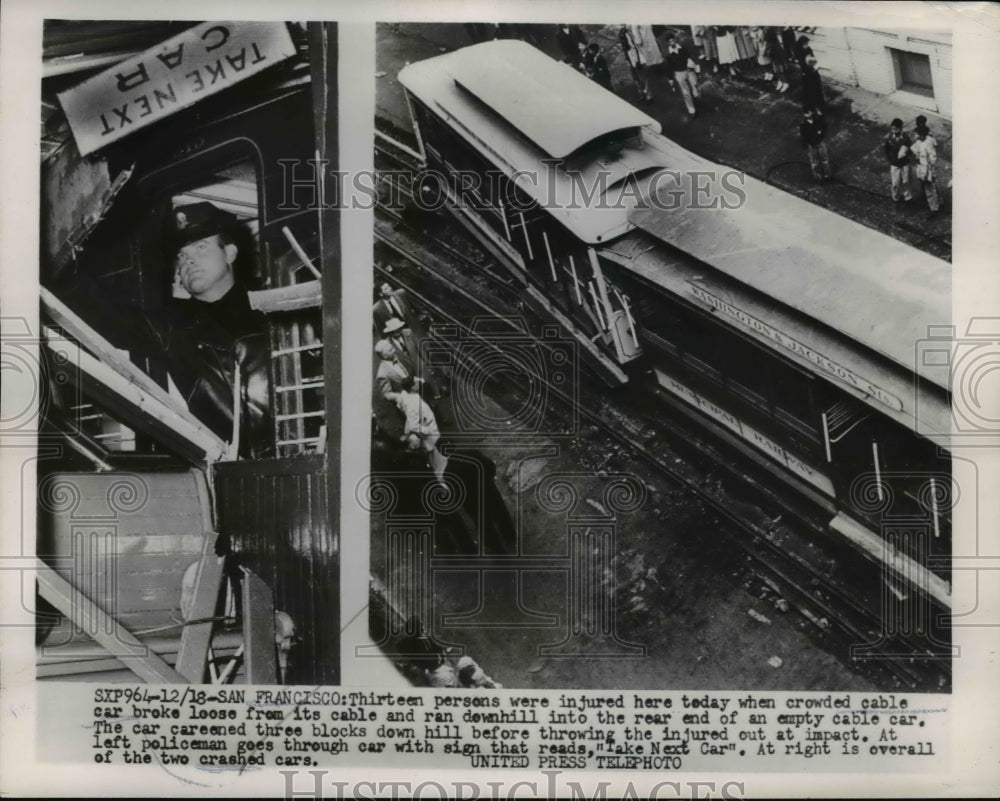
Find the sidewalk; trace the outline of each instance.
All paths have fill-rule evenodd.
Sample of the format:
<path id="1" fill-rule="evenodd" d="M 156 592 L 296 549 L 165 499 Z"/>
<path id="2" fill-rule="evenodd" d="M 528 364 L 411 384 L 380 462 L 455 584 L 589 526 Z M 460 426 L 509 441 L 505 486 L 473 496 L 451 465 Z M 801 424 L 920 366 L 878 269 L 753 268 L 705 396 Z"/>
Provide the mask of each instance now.
<path id="1" fill-rule="evenodd" d="M 904 120 L 904 131 L 912 131 L 918 110 L 894 104 L 885 97 L 823 80 L 827 103 L 828 141 L 835 181 L 819 185 L 812 176 L 798 133 L 802 115 L 800 86 L 796 67 L 789 65 L 789 91 L 778 94 L 760 79 L 748 76 L 737 79 L 705 71 L 698 77 L 702 92 L 696 119 L 688 120 L 680 92 L 671 91 L 668 73 L 662 66 L 650 69 L 649 81 L 655 96 L 652 103 L 642 104 L 618 42 L 617 25 L 583 27 L 587 38 L 600 44 L 610 67 L 615 92 L 659 121 L 665 136 L 706 158 L 740 170 L 943 259 L 951 260 L 951 121 L 928 113 L 928 124 L 938 144 L 938 183 L 943 209 L 934 219 L 928 219 L 926 201 L 919 194 L 911 203 L 893 204 L 889 192 L 889 172 L 882 149 L 882 139 L 894 117 Z M 378 35 L 377 70 L 385 73 L 377 85 L 377 112 L 399 129 L 409 129 L 402 93 L 395 76 L 404 64 L 471 44 L 463 25 L 379 25 Z M 532 26 L 537 46 L 554 58 L 559 58 L 554 25 Z M 685 26 L 678 29 L 684 37 L 690 33 Z"/>
<path id="2" fill-rule="evenodd" d="M 893 103 L 886 98 L 858 88 L 839 85 L 824 78 L 829 149 L 835 181 L 822 185 L 813 178 L 798 132 L 802 118 L 801 89 L 796 67 L 788 66 L 790 90 L 778 93 L 760 78 L 748 75 L 737 79 L 704 71 L 698 78 L 702 93 L 697 117 L 689 122 L 680 93 L 671 91 L 666 70 L 653 70 L 654 102 L 642 107 L 662 124 L 663 134 L 698 154 L 740 170 L 948 261 L 951 257 L 951 121 L 924 111 L 938 146 L 938 185 L 943 208 L 935 218 L 927 219 L 928 207 L 914 180 L 916 198 L 909 203 L 894 204 L 890 197 L 889 174 L 881 142 L 893 117 L 904 120 L 904 130 L 911 133 L 919 110 Z M 638 103 L 639 96 L 617 41 L 617 25 L 587 30 L 587 34 L 600 43 L 610 63 L 615 90 L 626 100 Z"/>

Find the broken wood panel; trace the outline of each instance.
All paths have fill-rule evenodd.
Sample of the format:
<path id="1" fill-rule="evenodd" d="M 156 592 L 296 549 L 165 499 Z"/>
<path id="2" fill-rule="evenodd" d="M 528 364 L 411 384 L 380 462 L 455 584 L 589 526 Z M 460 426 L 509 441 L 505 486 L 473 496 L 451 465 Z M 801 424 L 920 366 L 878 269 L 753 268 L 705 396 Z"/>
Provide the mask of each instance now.
<path id="1" fill-rule="evenodd" d="M 252 684 L 277 684 L 278 680 L 276 655 L 274 609 L 271 589 L 262 579 L 244 568 L 244 576 L 242 584 L 243 608 L 243 626 L 247 683 Z"/>
<path id="2" fill-rule="evenodd" d="M 204 552 L 196 569 L 190 606 L 185 615 L 187 621 L 211 617 L 216 615 L 219 604 L 223 580 L 223 559 L 215 555 L 213 542 L 206 539 Z M 191 682 L 200 683 L 205 679 L 208 652 L 214 626 L 213 621 L 185 626 L 181 636 L 181 645 L 177 660 L 176 669 Z"/>
<path id="3" fill-rule="evenodd" d="M 46 564 L 36 559 L 36 576 L 40 592 L 44 598 L 80 627 L 89 632 L 98 643 L 112 652 L 120 652 L 124 646 L 136 654 L 128 657 L 126 661 L 127 668 L 148 683 L 185 683 L 184 678 L 148 649 L 119 623 L 93 602 L 80 593 Z"/>
<path id="4" fill-rule="evenodd" d="M 120 612 L 115 619 L 129 631 L 141 639 L 154 634 L 179 638 L 182 625 L 179 610 L 154 610 L 150 611 Z M 80 629 L 66 615 L 61 615 L 60 619 L 46 635 L 42 642 L 43 647 L 54 652 L 68 646 L 76 646 L 80 643 L 89 644 L 94 650 L 98 647 L 88 633 Z"/>
<path id="5" fill-rule="evenodd" d="M 120 420 L 131 427 L 145 432 L 184 458 L 195 464 L 218 461 L 226 455 L 227 444 L 185 412 L 181 414 L 174 404 L 168 405 L 144 390 L 130 379 L 84 351 L 73 342 L 48 334 L 45 343 L 60 359 L 65 358 L 79 369 L 79 375 L 72 374 L 72 379 L 78 382 L 82 391 Z"/>
<path id="6" fill-rule="evenodd" d="M 102 653 L 95 653 L 92 643 L 79 643 L 55 651 L 38 649 L 36 677 L 47 678 L 83 673 L 90 673 L 125 669 L 125 664 L 118 658 Z M 175 669 L 180 647 L 180 637 L 172 638 L 148 638 L 143 641 L 152 651 Z M 242 632 L 230 632 L 214 636 L 212 643 L 212 652 L 217 660 L 223 660 L 233 655 L 242 644 Z"/>

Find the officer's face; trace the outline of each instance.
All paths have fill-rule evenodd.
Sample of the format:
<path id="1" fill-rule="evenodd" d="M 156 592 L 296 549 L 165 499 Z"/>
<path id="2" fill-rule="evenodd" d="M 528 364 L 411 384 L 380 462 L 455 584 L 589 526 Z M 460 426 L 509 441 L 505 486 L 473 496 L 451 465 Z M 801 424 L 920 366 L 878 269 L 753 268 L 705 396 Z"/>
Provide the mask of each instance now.
<path id="1" fill-rule="evenodd" d="M 218 235 L 213 235 L 186 245 L 179 250 L 177 256 L 177 266 L 180 283 L 192 297 L 210 302 L 221 298 L 232 286 L 234 282 L 231 265 L 236 253 L 235 246 L 223 244 Z"/>

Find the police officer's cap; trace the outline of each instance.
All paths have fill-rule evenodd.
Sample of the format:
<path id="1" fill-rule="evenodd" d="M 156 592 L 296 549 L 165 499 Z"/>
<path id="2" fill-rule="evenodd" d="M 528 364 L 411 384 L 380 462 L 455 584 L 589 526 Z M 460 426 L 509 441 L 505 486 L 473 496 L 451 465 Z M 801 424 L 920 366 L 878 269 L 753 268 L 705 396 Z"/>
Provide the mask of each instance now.
<path id="1" fill-rule="evenodd" d="M 212 235 L 235 232 L 239 226 L 238 218 L 231 213 L 220 209 L 210 202 L 200 202 L 175 208 L 171 213 L 165 236 L 167 250 L 175 252 L 186 245 Z"/>

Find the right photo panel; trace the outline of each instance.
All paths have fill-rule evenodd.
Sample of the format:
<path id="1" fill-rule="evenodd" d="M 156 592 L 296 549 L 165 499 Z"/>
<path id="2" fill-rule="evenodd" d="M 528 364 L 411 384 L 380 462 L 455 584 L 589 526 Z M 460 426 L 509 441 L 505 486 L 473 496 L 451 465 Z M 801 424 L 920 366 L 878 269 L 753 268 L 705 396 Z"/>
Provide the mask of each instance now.
<path id="1" fill-rule="evenodd" d="M 878 692 L 951 693 L 952 414 L 951 409 L 952 41 L 950 32 L 900 29 L 882 28 L 739 25 L 384 23 L 376 25 L 375 164 L 377 172 L 371 341 L 370 624 L 373 657 L 402 685 L 461 688 Z"/>

